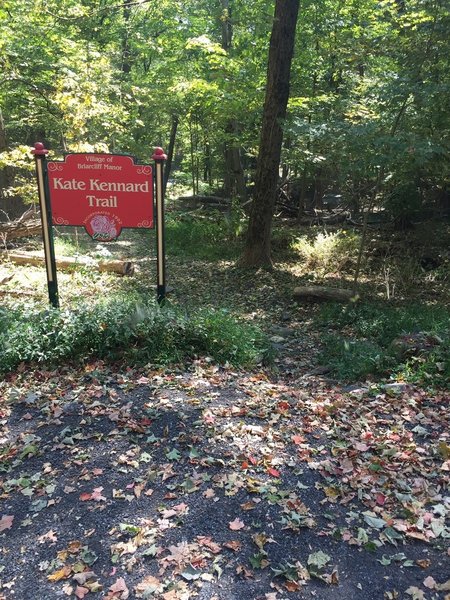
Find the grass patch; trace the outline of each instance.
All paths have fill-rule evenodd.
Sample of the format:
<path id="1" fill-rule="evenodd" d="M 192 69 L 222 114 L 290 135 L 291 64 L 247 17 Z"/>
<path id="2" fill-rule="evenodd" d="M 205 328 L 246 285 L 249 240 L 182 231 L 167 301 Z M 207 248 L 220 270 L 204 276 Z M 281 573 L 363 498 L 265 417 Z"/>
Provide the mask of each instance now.
<path id="1" fill-rule="evenodd" d="M 75 310 L 64 310 L 50 309 L 42 312 L 32 307 L 23 307 L 10 310 L 0 308 L 0 375 L 15 370 L 21 362 L 57 365 L 69 360 L 79 362 L 92 357 L 111 359 L 123 357 L 136 363 L 168 364 L 199 356 L 208 356 L 217 362 L 227 362 L 236 366 L 251 366 L 260 361 L 267 353 L 269 345 L 265 336 L 259 329 L 238 321 L 225 311 L 201 310 L 191 316 L 169 307 L 161 308 L 138 297 L 119 298 L 94 305 L 82 302 Z"/>
<path id="2" fill-rule="evenodd" d="M 220 260 L 232 260 L 237 258 L 241 250 L 241 243 L 238 236 L 241 228 L 239 219 L 231 217 L 227 218 L 220 214 L 214 217 L 198 217 L 186 215 L 168 216 L 166 223 L 166 247 L 168 255 L 179 256 L 211 261 Z"/>
<path id="3" fill-rule="evenodd" d="M 333 374 L 343 380 L 347 381 L 382 375 L 394 375 L 403 380 L 440 385 L 447 385 L 450 380 L 450 316 L 446 307 L 437 306 L 415 305 L 400 307 L 370 304 L 357 304 L 350 307 L 331 305 L 324 307 L 318 317 L 318 323 L 333 330 L 324 337 L 324 348 L 320 357 L 321 362 L 331 367 Z M 420 341 L 428 336 L 431 342 L 428 347 Z"/>

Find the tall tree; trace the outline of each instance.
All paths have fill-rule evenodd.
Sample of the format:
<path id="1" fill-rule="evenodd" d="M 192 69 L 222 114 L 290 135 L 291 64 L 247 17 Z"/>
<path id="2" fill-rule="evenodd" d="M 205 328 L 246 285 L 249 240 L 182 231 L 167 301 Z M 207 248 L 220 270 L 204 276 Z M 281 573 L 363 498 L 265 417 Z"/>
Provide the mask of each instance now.
<path id="1" fill-rule="evenodd" d="M 283 135 L 283 125 L 289 96 L 291 64 L 294 50 L 295 34 L 300 0 L 276 0 L 274 19 L 270 43 L 265 104 L 264 105 L 254 196 L 252 204 L 245 248 L 239 264 L 248 267 L 271 266 L 270 240 L 278 179 Z"/>
<path id="2" fill-rule="evenodd" d="M 0 162 L 0 222 L 5 220 L 12 219 L 21 215 L 26 208 L 20 198 L 15 195 L 8 193 L 14 179 L 14 174 L 11 168 L 7 166 L 2 167 Z M 0 153 L 4 152 L 7 148 L 6 130 L 3 119 L 2 111 L 0 105 Z"/>
<path id="3" fill-rule="evenodd" d="M 238 144 L 237 139 L 239 132 L 239 125 L 236 117 L 231 117 L 226 124 L 225 130 L 226 138 L 224 151 L 225 161 L 224 186 L 225 194 L 230 197 L 237 196 L 243 202 L 246 198 L 246 191 L 245 180 L 241 157 L 241 150 Z M 221 0 L 222 13 L 221 17 L 222 25 L 222 47 L 229 55 L 232 45 L 233 30 L 231 16 L 230 0 Z"/>

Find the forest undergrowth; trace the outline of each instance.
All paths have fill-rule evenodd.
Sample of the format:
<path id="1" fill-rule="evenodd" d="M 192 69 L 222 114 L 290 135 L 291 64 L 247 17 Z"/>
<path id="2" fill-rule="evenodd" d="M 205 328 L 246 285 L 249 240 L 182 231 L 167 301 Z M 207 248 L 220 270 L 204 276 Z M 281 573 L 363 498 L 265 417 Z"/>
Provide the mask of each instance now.
<path id="1" fill-rule="evenodd" d="M 56 231 L 56 256 L 90 256 L 94 259 L 122 258 L 136 262 L 136 276 L 122 278 L 84 268 L 58 273 L 62 311 L 47 310 L 45 276 L 43 268 L 2 264 L 2 307 L 0 311 L 3 332 L 2 369 L 4 374 L 22 363 L 54 364 L 69 359 L 82 361 L 93 357 L 144 361 L 160 364 L 176 363 L 206 355 L 213 360 L 244 366 L 269 363 L 275 352 L 270 338 L 274 325 L 298 321 L 298 314 L 306 314 L 310 329 L 321 338 L 319 361 L 337 379 L 342 381 L 387 378 L 445 385 L 450 376 L 448 298 L 450 274 L 448 248 L 449 228 L 446 224 L 431 222 L 406 232 L 370 229 L 363 255 L 363 266 L 358 288 L 359 301 L 348 305 L 300 305 L 291 297 L 295 285 L 321 285 L 352 288 L 361 235 L 359 228 L 314 227 L 300 228 L 288 220 L 280 220 L 274 234 L 275 269 L 252 272 L 235 268 L 235 261 L 242 248 L 241 221 L 224 215 L 169 213 L 167 233 L 169 295 L 166 307 L 161 310 L 154 302 L 153 282 L 155 277 L 154 243 L 147 232 L 126 232 L 120 240 L 108 245 L 98 245 L 88 240 L 82 231 Z M 23 248 L 36 249 L 38 243 L 31 239 Z"/>
<path id="2" fill-rule="evenodd" d="M 91 599 L 222 600 L 279 600 L 308 594 L 328 600 L 445 599 L 448 591 L 448 500 L 445 494 L 449 471 L 448 406 L 445 375 L 448 367 L 448 321 L 445 264 L 431 273 L 422 267 L 413 293 L 406 297 L 405 278 L 394 280 L 400 297 L 385 297 L 381 270 L 376 271 L 377 247 L 372 241 L 360 286 L 361 300 L 348 306 L 300 304 L 292 299 L 293 287 L 302 283 L 350 286 L 359 232 L 299 230 L 283 221 L 275 235 L 275 269 L 254 272 L 236 268 L 231 256 L 239 254 L 240 240 L 230 223 L 217 217 L 200 220 L 192 244 L 181 245 L 190 218 L 182 217 L 173 234 L 171 218 L 168 224 L 168 303 L 162 310 L 155 305 L 155 265 L 150 236 L 134 231 L 110 246 L 87 245 L 83 235 L 57 232 L 57 254 L 134 259 L 137 274 L 129 278 L 87 270 L 59 271 L 61 310 L 48 309 L 44 269 L 2 263 L 1 353 L 0 410 L 2 449 L 0 454 L 1 538 L 0 599 Z M 25 248 L 37 249 L 33 240 Z"/>

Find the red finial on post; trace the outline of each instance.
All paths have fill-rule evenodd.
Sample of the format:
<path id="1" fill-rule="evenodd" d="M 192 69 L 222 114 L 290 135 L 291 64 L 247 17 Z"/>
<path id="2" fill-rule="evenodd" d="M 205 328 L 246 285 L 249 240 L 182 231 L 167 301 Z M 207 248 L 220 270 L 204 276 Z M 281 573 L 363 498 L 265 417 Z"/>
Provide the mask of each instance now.
<path id="1" fill-rule="evenodd" d="M 154 152 L 151 158 L 156 161 L 163 161 L 167 160 L 167 156 L 164 152 L 163 148 L 159 147 L 154 148 Z"/>
<path id="2" fill-rule="evenodd" d="M 31 150 L 31 153 L 35 155 L 39 155 L 43 156 L 47 154 L 48 154 L 49 151 L 47 150 L 42 142 L 36 142 L 34 145 L 34 149 Z"/>

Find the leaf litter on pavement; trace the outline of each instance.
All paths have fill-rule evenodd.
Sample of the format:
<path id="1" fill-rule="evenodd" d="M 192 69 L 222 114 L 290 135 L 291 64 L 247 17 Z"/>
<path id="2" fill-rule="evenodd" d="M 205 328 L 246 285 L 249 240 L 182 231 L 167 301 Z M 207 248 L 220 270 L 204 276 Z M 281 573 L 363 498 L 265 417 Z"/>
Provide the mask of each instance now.
<path id="1" fill-rule="evenodd" d="M 0 485 L 1 594 L 3 598 L 160 598 L 164 600 L 192 598 L 285 598 L 311 592 L 322 598 L 448 598 L 449 590 L 448 530 L 450 454 L 448 396 L 407 386 L 394 393 L 380 387 L 350 394 L 320 378 L 299 373 L 297 378 L 272 377 L 264 371 L 238 372 L 198 360 L 187 371 L 135 371 L 127 369 L 117 375 L 101 362 L 88 365 L 83 371 L 35 372 L 32 379 L 21 373 L 3 384 L 1 472 Z"/>

